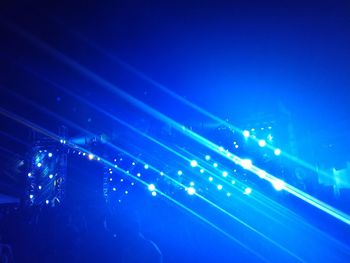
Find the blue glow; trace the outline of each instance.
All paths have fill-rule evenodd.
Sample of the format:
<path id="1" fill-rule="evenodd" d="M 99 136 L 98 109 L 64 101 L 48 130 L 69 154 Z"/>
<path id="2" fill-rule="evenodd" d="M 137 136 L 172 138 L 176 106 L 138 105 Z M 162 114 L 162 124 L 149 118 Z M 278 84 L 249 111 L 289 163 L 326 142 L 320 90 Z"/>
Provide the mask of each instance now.
<path id="1" fill-rule="evenodd" d="M 206 155 L 205 158 L 208 162 L 211 158 L 209 155 Z"/>
<path id="2" fill-rule="evenodd" d="M 277 156 L 279 156 L 281 154 L 281 150 L 277 148 L 274 150 L 274 154 Z"/>
<path id="3" fill-rule="evenodd" d="M 229 192 L 225 195 L 227 195 L 227 197 L 231 197 L 231 193 Z"/>
<path id="4" fill-rule="evenodd" d="M 271 141 L 273 140 L 273 137 L 270 133 L 267 137 L 268 140 Z"/>
<path id="5" fill-rule="evenodd" d="M 155 191 L 156 188 L 154 184 L 149 184 L 148 186 L 148 190 L 151 191 Z"/>
<path id="6" fill-rule="evenodd" d="M 160 176 L 164 176 L 164 172 L 160 172 Z"/>
<path id="7" fill-rule="evenodd" d="M 145 170 L 149 169 L 149 165 L 147 164 L 145 164 L 144 167 L 144 169 L 147 169 Z"/>
<path id="8" fill-rule="evenodd" d="M 195 160 L 192 160 L 190 163 L 190 164 L 192 167 L 196 167 L 198 164 L 199 163 Z"/>
<path id="9" fill-rule="evenodd" d="M 124 193 L 125 193 L 126 196 L 128 193 L 127 189 Z"/>
<path id="10" fill-rule="evenodd" d="M 197 192 L 196 191 L 193 187 L 189 187 L 188 189 L 187 187 L 187 192 L 189 195 L 193 195 Z"/>
<path id="11" fill-rule="evenodd" d="M 204 174 L 203 173 L 206 171 L 204 169 L 200 169 L 200 173 Z"/>
<path id="12" fill-rule="evenodd" d="M 248 130 L 244 130 L 243 132 L 243 136 L 246 138 L 248 138 L 250 136 L 250 132 Z M 253 130 L 252 129 L 252 131 L 253 131 Z"/>
<path id="13" fill-rule="evenodd" d="M 217 189 L 220 190 L 224 189 L 223 188 L 223 187 L 220 183 L 218 186 L 217 184 Z"/>
<path id="14" fill-rule="evenodd" d="M 195 185 L 194 182 L 190 182 L 190 186 L 194 186 Z"/>
<path id="15" fill-rule="evenodd" d="M 246 189 L 245 187 L 244 194 L 246 195 L 250 195 L 252 193 L 252 189 L 248 187 Z"/>
<path id="16" fill-rule="evenodd" d="M 218 166 L 218 164 L 217 163 L 213 163 L 213 167 L 217 168 Z"/>
<path id="17" fill-rule="evenodd" d="M 260 147 L 265 147 L 266 145 L 266 141 L 264 140 L 260 140 L 259 139 L 258 144 Z"/>
<path id="18" fill-rule="evenodd" d="M 132 162 L 132 165 L 135 166 L 137 164 L 134 162 Z"/>
<path id="19" fill-rule="evenodd" d="M 213 181 L 213 177 L 209 177 L 209 181 L 212 182 Z"/>
<path id="20" fill-rule="evenodd" d="M 227 171 L 223 171 L 222 174 L 223 177 L 227 177 L 228 176 L 228 172 Z"/>
<path id="21" fill-rule="evenodd" d="M 231 183 L 234 184 L 236 183 L 235 180 L 232 180 Z"/>

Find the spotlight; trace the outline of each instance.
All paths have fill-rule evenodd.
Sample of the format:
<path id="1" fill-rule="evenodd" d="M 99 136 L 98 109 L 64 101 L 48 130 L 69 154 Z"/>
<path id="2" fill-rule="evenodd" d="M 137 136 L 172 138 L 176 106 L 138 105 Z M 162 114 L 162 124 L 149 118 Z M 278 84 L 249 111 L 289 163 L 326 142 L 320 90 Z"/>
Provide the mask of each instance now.
<path id="1" fill-rule="evenodd" d="M 198 164 L 199 163 L 195 160 L 192 160 L 190 163 L 190 164 L 192 167 L 196 167 Z"/>
<path id="2" fill-rule="evenodd" d="M 228 176 L 228 172 L 227 171 L 223 171 L 222 174 L 223 177 L 227 177 Z"/>
<path id="3" fill-rule="evenodd" d="M 220 190 L 224 189 L 223 188 L 223 186 L 219 184 L 218 186 L 217 184 L 217 189 Z"/>
<path id="4" fill-rule="evenodd" d="M 29 196 L 30 199 L 33 199 L 34 197 L 33 193 L 32 195 L 31 193 Z"/>
<path id="5" fill-rule="evenodd" d="M 33 174 L 29 172 L 28 175 L 28 177 L 31 177 L 32 175 Z"/>
<path id="6" fill-rule="evenodd" d="M 206 155 L 205 158 L 205 160 L 209 161 L 211 158 L 209 155 Z"/>
<path id="7" fill-rule="evenodd" d="M 243 136 L 246 138 L 248 138 L 250 136 L 250 132 L 248 130 L 244 130 L 243 132 Z"/>
<path id="8" fill-rule="evenodd" d="M 48 204 L 49 204 L 49 200 L 46 200 L 45 203 Z"/>
<path id="9" fill-rule="evenodd" d="M 109 178 L 110 183 L 112 180 L 113 182 L 113 178 Z"/>
<path id="10" fill-rule="evenodd" d="M 164 172 L 160 172 L 160 176 L 164 176 Z"/>
<path id="11" fill-rule="evenodd" d="M 149 184 L 148 186 L 148 190 L 151 191 L 155 191 L 156 188 L 154 184 Z"/>
<path id="12" fill-rule="evenodd" d="M 40 186 L 39 184 L 38 189 L 41 190 L 42 188 L 41 184 Z"/>
<path id="13" fill-rule="evenodd" d="M 213 181 L 213 177 L 210 177 L 208 178 L 211 183 Z"/>
<path id="14" fill-rule="evenodd" d="M 242 159 L 241 162 L 241 166 L 245 169 L 251 169 L 252 165 L 252 161 L 248 159 Z"/>
<path id="15" fill-rule="evenodd" d="M 235 148 L 238 149 L 239 147 L 238 143 L 237 145 L 236 143 Z"/>
<path id="16" fill-rule="evenodd" d="M 250 195 L 252 193 L 252 189 L 248 187 L 246 189 L 245 187 L 244 194 L 246 195 Z"/>
<path id="17" fill-rule="evenodd" d="M 213 167 L 217 168 L 218 166 L 218 164 L 217 163 L 213 163 Z"/>
<path id="18" fill-rule="evenodd" d="M 183 173 L 180 169 L 177 173 L 180 177 Z"/>
<path id="19" fill-rule="evenodd" d="M 204 174 L 203 173 L 206 171 L 204 169 L 200 169 L 200 173 Z"/>
<path id="20" fill-rule="evenodd" d="M 114 186 L 112 190 L 115 191 L 116 191 L 116 188 Z"/>
<path id="21" fill-rule="evenodd" d="M 42 165 L 43 164 L 39 162 L 38 164 L 37 162 L 37 167 L 39 167 L 39 169 Z"/>
<path id="22" fill-rule="evenodd" d="M 196 191 L 193 187 L 189 187 L 188 189 L 187 187 L 187 192 L 189 195 L 193 195 L 197 192 Z"/>
<path id="23" fill-rule="evenodd" d="M 265 147 L 266 145 L 266 141 L 264 140 L 260 140 L 259 139 L 258 144 L 260 147 Z"/>
<path id="24" fill-rule="evenodd" d="M 51 153 L 52 152 L 48 153 L 48 157 L 50 158 L 54 155 Z"/>
<path id="25" fill-rule="evenodd" d="M 277 156 L 279 156 L 281 154 L 281 150 L 277 148 L 274 150 L 274 154 Z"/>
<path id="26" fill-rule="evenodd" d="M 53 177 L 52 173 L 51 175 L 50 173 L 49 178 L 52 179 Z"/>
<path id="27" fill-rule="evenodd" d="M 151 193 L 154 198 L 157 194 L 158 193 L 154 191 Z"/>
<path id="28" fill-rule="evenodd" d="M 145 170 L 149 169 L 149 165 L 147 164 L 145 164 L 144 167 L 144 169 L 147 169 Z"/>
<path id="29" fill-rule="evenodd" d="M 283 190 L 285 186 L 285 182 L 279 179 L 277 179 L 273 181 L 272 180 L 272 184 L 274 188 L 278 191 L 279 191 Z"/>
<path id="30" fill-rule="evenodd" d="M 94 155 L 90 153 L 88 156 L 89 161 L 90 160 L 93 160 L 94 159 Z"/>
<path id="31" fill-rule="evenodd" d="M 141 173 L 137 173 L 137 177 L 141 177 Z"/>
<path id="32" fill-rule="evenodd" d="M 125 193 L 126 196 L 128 193 L 128 191 L 123 192 Z"/>

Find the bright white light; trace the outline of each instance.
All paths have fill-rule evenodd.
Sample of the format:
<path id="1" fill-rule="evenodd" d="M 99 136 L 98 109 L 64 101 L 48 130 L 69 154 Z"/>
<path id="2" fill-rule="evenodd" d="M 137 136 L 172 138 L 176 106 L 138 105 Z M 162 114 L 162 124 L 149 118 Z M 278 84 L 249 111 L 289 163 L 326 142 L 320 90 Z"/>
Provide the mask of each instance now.
<path id="1" fill-rule="evenodd" d="M 250 132 L 248 130 L 244 130 L 243 132 L 243 136 L 246 138 L 248 138 L 250 136 Z"/>
<path id="2" fill-rule="evenodd" d="M 141 173 L 137 173 L 137 177 L 141 177 Z"/>
<path id="3" fill-rule="evenodd" d="M 281 154 L 281 150 L 277 148 L 274 150 L 274 154 L 277 156 L 279 156 Z"/>
<path id="4" fill-rule="evenodd" d="M 31 177 L 32 175 L 33 174 L 29 172 L 28 175 L 28 177 Z"/>
<path id="5" fill-rule="evenodd" d="M 231 183 L 234 184 L 236 183 L 235 180 L 232 180 Z"/>
<path id="6" fill-rule="evenodd" d="M 154 191 L 151 193 L 154 198 L 157 194 L 158 193 Z"/>
<path id="7" fill-rule="evenodd" d="M 194 186 L 194 182 L 190 182 L 190 186 Z"/>
<path id="8" fill-rule="evenodd" d="M 247 195 L 248 195 L 252 193 L 252 189 L 248 187 L 246 189 L 245 187 L 244 194 Z"/>
<path id="9" fill-rule="evenodd" d="M 164 176 L 164 172 L 160 172 L 160 176 Z"/>
<path id="10" fill-rule="evenodd" d="M 273 137 L 270 133 L 267 137 L 268 140 L 271 141 L 273 140 Z"/>
<path id="11" fill-rule="evenodd" d="M 260 169 L 257 173 L 258 176 L 263 179 L 266 178 L 267 173 L 265 171 L 261 170 Z"/>
<path id="12" fill-rule="evenodd" d="M 109 178 L 109 181 L 113 181 L 113 178 Z"/>
<path id="13" fill-rule="evenodd" d="M 188 189 L 187 187 L 187 192 L 189 195 L 193 195 L 197 192 L 196 191 L 193 187 L 189 187 Z"/>
<path id="14" fill-rule="evenodd" d="M 274 188 L 278 191 L 279 191 L 283 190 L 285 186 L 285 182 L 279 179 L 277 179 L 273 181 L 272 184 Z"/>
<path id="15" fill-rule="evenodd" d="M 41 184 L 40 186 L 39 184 L 38 189 L 41 190 L 42 188 Z"/>
<path id="16" fill-rule="evenodd" d="M 148 186 L 148 190 L 151 191 L 155 191 L 156 188 L 154 184 L 149 184 Z"/>
<path id="17" fill-rule="evenodd" d="M 132 165 L 135 166 L 137 164 L 134 162 L 132 162 Z"/>
<path id="18" fill-rule="evenodd" d="M 227 171 L 223 171 L 222 174 L 223 177 L 227 177 L 228 176 L 228 172 Z"/>
<path id="19" fill-rule="evenodd" d="M 93 160 L 94 159 L 94 155 L 90 153 L 88 156 L 89 161 L 90 160 Z"/>
<path id="20" fill-rule="evenodd" d="M 37 167 L 39 167 L 39 169 L 42 165 L 43 164 L 39 162 L 38 164 L 37 162 Z"/>
<path id="21" fill-rule="evenodd" d="M 135 183 L 133 182 L 131 182 L 131 184 L 133 187 Z"/>
<path id="22" fill-rule="evenodd" d="M 116 191 L 116 188 L 114 186 L 112 190 L 115 191 Z"/>
<path id="23" fill-rule="evenodd" d="M 180 169 L 177 173 L 180 177 L 183 173 Z"/>
<path id="24" fill-rule="evenodd" d="M 245 169 L 250 169 L 252 166 L 252 161 L 249 159 L 242 159 L 241 162 L 241 166 Z"/>
<path id="25" fill-rule="evenodd" d="M 52 173 L 51 175 L 50 173 L 49 178 L 52 179 L 53 177 Z"/>
<path id="26" fill-rule="evenodd" d="M 63 143 L 65 141 L 62 139 L 61 138 L 60 143 Z"/>
<path id="27" fill-rule="evenodd" d="M 223 186 L 219 184 L 218 186 L 217 184 L 217 189 L 220 190 L 224 189 L 223 188 Z"/>
<path id="28" fill-rule="evenodd" d="M 123 192 L 127 195 L 128 193 L 128 191 Z"/>
<path id="29" fill-rule="evenodd" d="M 145 170 L 149 169 L 149 165 L 147 164 L 145 164 L 144 167 L 144 169 L 147 169 Z"/>
<path id="30" fill-rule="evenodd" d="M 49 204 L 49 200 L 44 201 L 47 203 L 45 204 Z"/>
<path id="31" fill-rule="evenodd" d="M 211 183 L 213 181 L 213 177 L 210 177 L 208 178 Z"/>
<path id="32" fill-rule="evenodd" d="M 32 195 L 31 193 L 29 196 L 30 199 L 33 199 L 34 197 L 33 193 Z"/>
<path id="33" fill-rule="evenodd" d="M 205 158 L 208 162 L 211 158 L 209 155 L 206 155 Z"/>
<path id="34" fill-rule="evenodd" d="M 224 149 L 221 145 L 219 148 L 220 153 L 221 152 L 225 151 L 224 150 Z"/>
<path id="35" fill-rule="evenodd" d="M 237 145 L 236 143 L 235 148 L 238 149 L 239 147 L 238 143 Z"/>
<path id="36" fill-rule="evenodd" d="M 226 195 L 228 196 L 226 197 L 230 197 L 231 195 L 231 193 L 229 191 Z"/>
<path id="37" fill-rule="evenodd" d="M 218 164 L 217 163 L 213 163 L 213 167 L 217 168 L 218 166 Z"/>
<path id="38" fill-rule="evenodd" d="M 258 144 L 260 147 L 265 147 L 266 145 L 266 141 L 264 140 L 260 140 L 259 139 Z"/>
<path id="39" fill-rule="evenodd" d="M 121 180 L 120 178 L 120 182 L 123 182 L 124 181 L 123 177 Z"/>
<path id="40" fill-rule="evenodd" d="M 54 155 L 51 153 L 52 152 L 48 153 L 48 157 L 50 158 Z"/>
<path id="41" fill-rule="evenodd" d="M 99 161 L 102 159 L 99 157 L 96 159 Z"/>
<path id="42" fill-rule="evenodd" d="M 204 174 L 203 173 L 206 171 L 204 169 L 200 169 L 200 173 Z"/>
<path id="43" fill-rule="evenodd" d="M 196 167 L 198 164 L 199 163 L 195 160 L 192 160 L 190 163 L 190 164 L 192 167 Z"/>
<path id="44" fill-rule="evenodd" d="M 87 154 L 84 152 L 83 155 L 84 156 Z"/>

